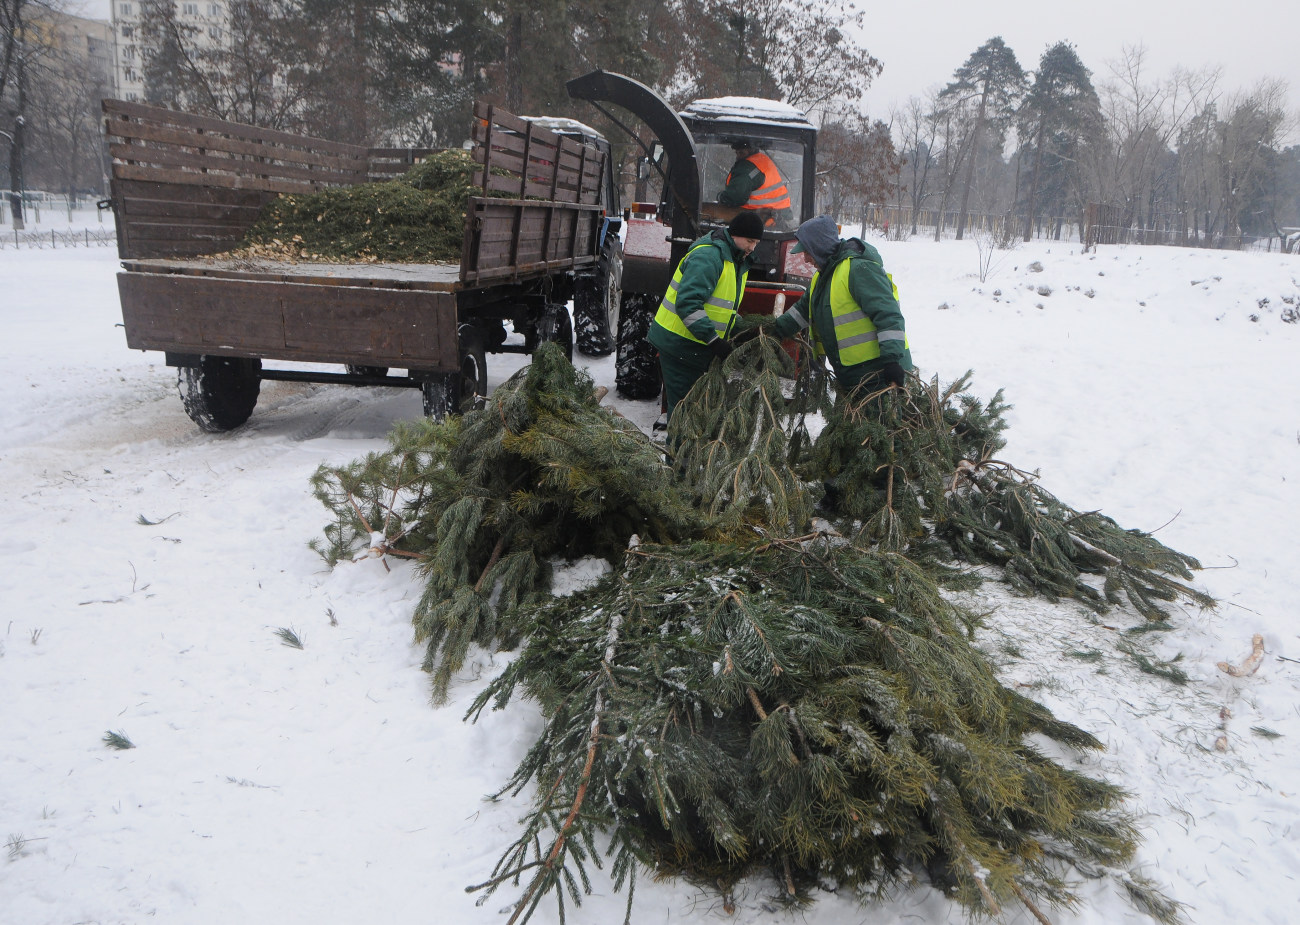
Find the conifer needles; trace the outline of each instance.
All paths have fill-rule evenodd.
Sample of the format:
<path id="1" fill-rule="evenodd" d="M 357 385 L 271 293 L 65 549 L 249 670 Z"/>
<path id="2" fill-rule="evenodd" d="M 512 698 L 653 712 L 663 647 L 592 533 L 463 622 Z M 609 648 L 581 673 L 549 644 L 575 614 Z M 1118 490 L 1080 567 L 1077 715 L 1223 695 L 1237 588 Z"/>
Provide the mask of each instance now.
<path id="1" fill-rule="evenodd" d="M 564 911 L 590 890 L 589 869 L 611 858 L 615 888 L 629 887 L 638 865 L 728 891 L 743 876 L 770 871 L 785 898 L 801 902 L 818 885 L 837 883 L 865 899 L 926 870 L 932 883 L 976 914 L 993 915 L 1015 902 L 1043 921 L 1038 904 L 1072 905 L 1069 872 L 1116 872 L 1138 905 L 1164 921 L 1175 921 L 1179 909 L 1144 880 L 1122 873 L 1137 838 L 1115 786 L 1059 765 L 1030 743 L 1033 736 L 1072 749 L 1098 749 L 1097 739 L 1005 686 L 971 640 L 978 618 L 944 592 L 979 580 L 957 561 L 997 566 L 1016 589 L 1053 598 L 1070 595 L 1099 610 L 1127 599 L 1149 622 L 1165 619 L 1161 601 L 1213 602 L 1184 583 L 1196 562 L 1095 512 L 1076 512 L 998 456 L 1004 424 L 1001 393 L 982 405 L 958 383 L 831 397 L 827 382 L 762 335 L 706 375 L 673 415 L 668 461 L 635 427 L 597 403 L 590 381 L 549 344 L 478 410 L 450 422 L 402 425 L 393 432 L 390 449 L 349 466 L 319 469 L 312 485 L 336 517 L 318 548 L 331 562 L 354 555 L 415 557 L 427 583 L 414 617 L 439 701 L 470 645 L 523 645 L 520 655 L 473 703 L 471 717 L 523 695 L 541 704 L 547 724 L 504 790 L 537 789 L 519 836 L 478 889 L 486 896 L 508 883 L 522 890 L 509 924 L 526 921 L 547 895 Z M 551 559 L 601 556 L 615 568 L 594 584 L 563 599 L 546 595 Z"/>

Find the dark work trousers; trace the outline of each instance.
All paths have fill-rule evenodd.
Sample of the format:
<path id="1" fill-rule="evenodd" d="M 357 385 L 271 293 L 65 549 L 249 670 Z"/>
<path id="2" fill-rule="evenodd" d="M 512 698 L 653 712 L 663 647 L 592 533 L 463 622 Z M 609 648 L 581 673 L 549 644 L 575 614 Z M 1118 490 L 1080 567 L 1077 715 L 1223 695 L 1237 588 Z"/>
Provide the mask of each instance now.
<path id="1" fill-rule="evenodd" d="M 690 390 L 697 380 L 707 372 L 714 356 L 708 349 L 701 346 L 698 350 L 689 349 L 684 345 L 682 349 L 671 354 L 661 350 L 659 356 L 664 386 L 666 411 L 670 421 L 676 405 Z"/>

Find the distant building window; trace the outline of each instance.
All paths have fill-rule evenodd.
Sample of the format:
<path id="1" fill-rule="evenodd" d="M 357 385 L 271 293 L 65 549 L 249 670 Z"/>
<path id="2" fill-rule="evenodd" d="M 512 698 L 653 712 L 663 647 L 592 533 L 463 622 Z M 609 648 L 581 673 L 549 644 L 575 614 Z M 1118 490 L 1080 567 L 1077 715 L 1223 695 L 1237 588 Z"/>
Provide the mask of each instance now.
<path id="1" fill-rule="evenodd" d="M 221 7 L 217 4 L 209 4 L 208 11 L 208 16 L 215 18 L 221 16 Z"/>
<path id="2" fill-rule="evenodd" d="M 130 3 L 122 3 L 119 7 L 120 14 L 123 16 L 128 16 L 132 15 L 132 7 Z"/>
<path id="3" fill-rule="evenodd" d="M 184 15 L 197 16 L 198 14 L 198 3 L 185 3 L 183 6 L 183 11 Z"/>
<path id="4" fill-rule="evenodd" d="M 208 29 L 208 33 L 211 38 L 215 40 L 220 40 L 222 35 L 222 31 L 220 27 L 214 26 L 210 26 Z"/>
<path id="5" fill-rule="evenodd" d="M 123 59 L 130 61 L 135 59 L 135 46 L 126 46 L 123 50 Z"/>
<path id="6" fill-rule="evenodd" d="M 137 93 L 132 91 L 128 91 L 126 95 L 127 100 L 133 102 L 138 101 L 139 98 Z"/>
<path id="7" fill-rule="evenodd" d="M 120 28 L 120 33 L 124 38 L 132 36 L 133 32 L 132 26 L 127 24 L 123 24 Z"/>

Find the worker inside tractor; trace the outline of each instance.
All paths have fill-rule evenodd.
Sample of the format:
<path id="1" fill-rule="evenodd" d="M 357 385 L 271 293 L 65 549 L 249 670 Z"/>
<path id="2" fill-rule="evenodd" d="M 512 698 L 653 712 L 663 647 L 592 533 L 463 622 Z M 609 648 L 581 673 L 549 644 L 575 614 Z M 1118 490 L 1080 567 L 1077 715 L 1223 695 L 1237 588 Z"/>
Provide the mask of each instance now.
<path id="1" fill-rule="evenodd" d="M 760 139 L 750 136 L 696 137 L 696 147 L 702 168 L 704 217 L 726 222 L 742 209 L 755 210 L 769 231 L 791 231 L 797 226 L 801 212 L 801 189 L 804 149 L 798 142 L 779 139 Z"/>

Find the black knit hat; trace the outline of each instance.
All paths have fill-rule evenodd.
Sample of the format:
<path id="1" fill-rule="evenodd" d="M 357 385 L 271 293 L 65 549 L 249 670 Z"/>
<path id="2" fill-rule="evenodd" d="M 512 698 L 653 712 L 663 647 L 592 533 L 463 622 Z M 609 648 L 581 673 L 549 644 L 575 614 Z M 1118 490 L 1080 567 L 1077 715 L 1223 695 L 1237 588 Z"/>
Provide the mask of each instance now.
<path id="1" fill-rule="evenodd" d="M 762 220 L 753 210 L 741 210 L 731 221 L 728 226 L 728 230 L 733 238 L 741 237 L 759 240 L 763 239 L 764 225 Z"/>

